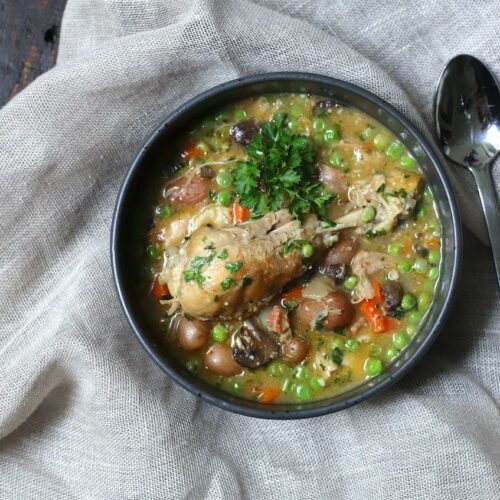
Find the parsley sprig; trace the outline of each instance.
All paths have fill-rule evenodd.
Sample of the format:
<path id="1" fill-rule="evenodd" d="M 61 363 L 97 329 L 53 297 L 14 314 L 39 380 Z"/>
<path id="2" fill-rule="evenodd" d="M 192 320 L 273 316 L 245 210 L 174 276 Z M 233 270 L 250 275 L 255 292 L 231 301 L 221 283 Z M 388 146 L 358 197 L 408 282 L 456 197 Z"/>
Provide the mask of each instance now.
<path id="1" fill-rule="evenodd" d="M 286 114 L 276 114 L 270 121 L 264 124 L 248 146 L 248 162 L 239 162 L 234 174 L 235 193 L 240 197 L 240 205 L 251 210 L 254 217 L 262 217 L 265 213 L 285 207 L 300 220 L 308 213 L 313 212 L 323 218 L 326 214 L 326 210 L 334 195 L 322 186 L 318 178 L 318 170 L 315 165 L 316 151 L 310 138 L 304 135 L 293 134 L 289 131 Z"/>
<path id="2" fill-rule="evenodd" d="M 196 256 L 192 259 L 191 264 L 191 269 L 187 270 L 183 272 L 183 276 L 186 282 L 195 281 L 201 289 L 205 280 L 205 278 L 202 273 L 202 269 L 205 264 L 210 264 L 215 257 L 216 253 L 213 249 L 206 257 Z"/>

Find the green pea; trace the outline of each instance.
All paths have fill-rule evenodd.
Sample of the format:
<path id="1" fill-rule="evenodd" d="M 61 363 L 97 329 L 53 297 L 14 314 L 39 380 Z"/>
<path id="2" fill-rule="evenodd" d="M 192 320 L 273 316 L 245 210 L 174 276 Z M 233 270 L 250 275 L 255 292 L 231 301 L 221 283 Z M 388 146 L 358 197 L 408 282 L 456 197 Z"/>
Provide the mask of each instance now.
<path id="1" fill-rule="evenodd" d="M 423 274 L 427 272 L 429 268 L 428 262 L 423 258 L 417 258 L 414 263 L 413 266 L 414 271 L 420 274 Z"/>
<path id="2" fill-rule="evenodd" d="M 247 114 L 245 110 L 243 109 L 239 109 L 235 111 L 235 119 L 239 121 L 244 120 L 247 118 Z"/>
<path id="3" fill-rule="evenodd" d="M 376 214 L 376 210 L 373 206 L 369 205 L 365 207 L 364 207 L 361 214 L 361 218 L 362 222 L 367 223 L 368 223 L 374 219 L 375 219 Z"/>
<path id="4" fill-rule="evenodd" d="M 287 393 L 293 390 L 294 385 L 292 381 L 291 380 L 287 378 L 283 383 L 281 387 L 282 391 L 285 393 Z"/>
<path id="5" fill-rule="evenodd" d="M 380 359 L 371 357 L 366 360 L 365 366 L 365 370 L 366 372 L 369 376 L 373 376 L 377 375 L 382 372 L 383 367 L 382 362 Z"/>
<path id="6" fill-rule="evenodd" d="M 438 278 L 439 274 L 439 268 L 435 267 L 431 267 L 433 268 L 429 269 L 428 276 L 428 278 L 432 280 L 436 280 Z"/>
<path id="7" fill-rule="evenodd" d="M 439 249 L 433 249 L 429 251 L 428 257 L 428 261 L 432 264 L 438 264 L 440 261 L 441 256 L 440 251 Z"/>
<path id="8" fill-rule="evenodd" d="M 357 351 L 359 347 L 359 343 L 357 340 L 353 339 L 347 339 L 344 344 L 346 349 L 352 352 L 356 352 Z"/>
<path id="9" fill-rule="evenodd" d="M 440 233 L 440 226 L 438 220 L 434 219 L 431 219 L 427 221 L 426 228 L 428 231 Z"/>
<path id="10" fill-rule="evenodd" d="M 374 343 L 370 343 L 368 347 L 369 353 L 373 356 L 377 356 L 381 354 L 382 352 L 382 347 L 378 344 Z"/>
<path id="11" fill-rule="evenodd" d="M 422 318 L 422 314 L 416 310 L 412 310 L 407 314 L 407 318 L 409 323 L 417 324 L 420 323 L 420 322 Z"/>
<path id="12" fill-rule="evenodd" d="M 340 140 L 341 138 L 341 131 L 340 126 L 339 124 L 335 124 L 333 128 L 331 129 L 326 130 L 324 136 L 326 142 L 335 142 Z"/>
<path id="13" fill-rule="evenodd" d="M 278 361 L 271 364 L 270 364 L 268 369 L 269 373 L 272 377 L 280 377 L 288 374 L 289 370 L 287 366 L 283 363 Z"/>
<path id="14" fill-rule="evenodd" d="M 302 252 L 304 257 L 307 258 L 311 258 L 314 253 L 314 249 L 313 247 L 309 242 L 302 247 Z"/>
<path id="15" fill-rule="evenodd" d="M 320 132 L 325 130 L 326 124 L 324 120 L 320 118 L 313 120 L 313 129 L 316 131 Z"/>
<path id="16" fill-rule="evenodd" d="M 354 276 L 350 276 L 345 280 L 343 284 L 345 288 L 346 288 L 349 290 L 353 290 L 356 286 L 358 282 L 358 278 Z"/>
<path id="17" fill-rule="evenodd" d="M 392 142 L 388 147 L 386 151 L 386 153 L 390 158 L 395 160 L 400 158 L 401 157 L 403 153 L 403 149 L 402 145 L 398 142 Z"/>
<path id="18" fill-rule="evenodd" d="M 408 272 L 412 270 L 413 264 L 411 261 L 407 260 L 402 260 L 398 265 L 398 269 L 402 272 Z"/>
<path id="19" fill-rule="evenodd" d="M 376 131 L 374 127 L 369 126 L 367 127 L 366 127 L 363 133 L 364 137 L 368 139 L 373 139 L 376 135 Z"/>
<path id="20" fill-rule="evenodd" d="M 186 368 L 191 372 L 196 374 L 199 368 L 199 363 L 197 359 L 189 359 L 186 364 Z"/>
<path id="21" fill-rule="evenodd" d="M 304 401 L 310 399 L 310 389 L 308 385 L 304 384 L 297 384 L 295 390 L 297 398 Z"/>
<path id="22" fill-rule="evenodd" d="M 406 169 L 411 170 L 415 168 L 415 160 L 411 157 L 407 155 L 401 157 L 400 162 L 400 167 Z"/>
<path id="23" fill-rule="evenodd" d="M 386 358 L 390 361 L 394 360 L 399 354 L 399 351 L 396 349 L 392 347 L 391 347 L 387 349 L 386 354 Z"/>
<path id="24" fill-rule="evenodd" d="M 241 380 L 232 380 L 230 384 L 230 387 L 233 391 L 237 392 L 241 392 L 243 388 L 243 384 Z"/>
<path id="25" fill-rule="evenodd" d="M 222 170 L 218 172 L 218 173 L 215 180 L 218 185 L 225 188 L 230 187 L 233 181 L 233 177 L 230 173 L 225 170 Z"/>
<path id="26" fill-rule="evenodd" d="M 404 310 L 408 311 L 414 308 L 417 303 L 417 300 L 413 295 L 409 294 L 404 294 L 402 299 L 401 306 Z"/>
<path id="27" fill-rule="evenodd" d="M 315 377 L 313 377 L 310 381 L 309 383 L 313 390 L 319 390 L 324 388 L 325 386 L 325 381 L 322 379 Z"/>
<path id="28" fill-rule="evenodd" d="M 334 151 L 330 154 L 329 159 L 330 162 L 333 166 L 338 167 L 342 167 L 343 162 L 343 158 L 342 157 L 337 151 Z"/>
<path id="29" fill-rule="evenodd" d="M 220 343 L 224 342 L 227 338 L 227 332 L 224 326 L 220 324 L 216 324 L 212 329 L 212 336 L 213 340 Z"/>
<path id="30" fill-rule="evenodd" d="M 393 346 L 397 349 L 402 349 L 407 345 L 408 341 L 408 340 L 407 336 L 403 333 L 395 333 L 392 340 L 393 342 Z"/>
<path id="31" fill-rule="evenodd" d="M 291 117 L 288 121 L 288 128 L 293 132 L 294 132 L 298 131 L 300 127 L 298 121 L 292 118 Z"/>
<path id="32" fill-rule="evenodd" d="M 398 243 L 394 242 L 389 244 L 387 250 L 388 254 L 392 256 L 398 255 L 402 250 L 402 245 Z"/>
<path id="33" fill-rule="evenodd" d="M 414 324 L 409 324 L 406 329 L 407 334 L 411 337 L 415 335 L 416 334 L 418 330 L 418 326 Z"/>
<path id="34" fill-rule="evenodd" d="M 418 311 L 424 313 L 428 310 L 432 301 L 432 295 L 428 292 L 423 292 L 419 294 L 417 308 L 418 306 Z"/>
<path id="35" fill-rule="evenodd" d="M 290 108 L 290 112 L 291 116 L 295 117 L 295 118 L 299 117 L 303 115 L 303 111 L 302 107 L 296 104 L 295 104 Z"/>
<path id="36" fill-rule="evenodd" d="M 170 217 L 174 212 L 173 208 L 168 205 L 165 205 L 158 207 L 157 212 L 159 216 L 163 218 L 168 217 Z"/>
<path id="37" fill-rule="evenodd" d="M 377 134 L 376 134 L 373 140 L 375 146 L 377 150 L 382 151 L 384 151 L 387 147 L 389 142 L 389 138 L 384 134 L 379 133 Z"/>
<path id="38" fill-rule="evenodd" d="M 433 197 L 432 193 L 429 188 L 426 188 L 424 191 L 422 196 L 424 201 L 427 203 L 431 203 L 433 201 Z"/>
<path id="39" fill-rule="evenodd" d="M 293 371 L 293 373 L 294 377 L 300 380 L 304 380 L 308 378 L 309 378 L 309 373 L 308 368 L 302 365 L 298 365 Z"/>
<path id="40" fill-rule="evenodd" d="M 232 198 L 231 192 L 227 191 L 222 191 L 218 194 L 217 199 L 217 201 L 219 205 L 224 206 L 228 206 L 231 204 Z"/>
<path id="41" fill-rule="evenodd" d="M 157 246 L 155 245 L 149 245 L 146 249 L 146 253 L 149 259 L 152 260 L 156 260 L 159 256 L 159 250 Z"/>

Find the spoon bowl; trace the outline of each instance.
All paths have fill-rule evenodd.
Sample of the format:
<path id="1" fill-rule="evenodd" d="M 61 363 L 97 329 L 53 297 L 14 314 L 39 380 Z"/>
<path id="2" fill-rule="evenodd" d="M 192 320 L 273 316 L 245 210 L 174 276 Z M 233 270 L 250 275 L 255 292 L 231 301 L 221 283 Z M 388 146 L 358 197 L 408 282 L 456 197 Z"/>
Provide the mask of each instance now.
<path id="1" fill-rule="evenodd" d="M 482 62 L 469 55 L 458 55 L 449 61 L 440 79 L 435 98 L 435 123 L 441 147 L 445 155 L 455 163 L 470 170 L 473 174 L 476 181 L 486 220 L 496 269 L 497 279 L 500 289 L 500 220 L 495 190 L 491 177 L 491 166 L 500 151 L 500 90 L 494 77 Z"/>

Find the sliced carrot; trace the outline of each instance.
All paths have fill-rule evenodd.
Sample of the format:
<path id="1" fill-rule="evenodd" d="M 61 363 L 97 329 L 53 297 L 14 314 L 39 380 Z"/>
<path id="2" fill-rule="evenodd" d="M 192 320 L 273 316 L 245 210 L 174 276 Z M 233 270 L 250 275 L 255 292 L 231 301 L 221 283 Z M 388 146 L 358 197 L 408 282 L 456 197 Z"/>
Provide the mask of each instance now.
<path id="1" fill-rule="evenodd" d="M 196 147 L 196 145 L 188 144 L 184 149 L 181 154 L 182 159 L 198 158 L 203 156 L 204 155 L 203 151 Z"/>
<path id="2" fill-rule="evenodd" d="M 378 333 L 385 333 L 394 329 L 398 326 L 398 322 L 393 318 L 386 316 L 382 308 L 382 302 L 383 300 L 380 286 L 377 282 L 373 282 L 372 285 L 375 292 L 375 297 L 372 299 L 366 299 L 360 302 L 360 309 L 362 313 L 368 321 L 373 332 Z"/>
<path id="3" fill-rule="evenodd" d="M 163 299 L 167 296 L 169 295 L 169 290 L 167 285 L 165 284 L 160 284 L 158 278 L 158 274 L 154 279 L 151 290 L 151 295 L 154 299 L 158 301 Z"/>
<path id="4" fill-rule="evenodd" d="M 301 299 L 304 286 L 305 285 L 298 285 L 294 287 L 287 291 L 282 293 L 281 298 L 287 300 Z"/>
<path id="5" fill-rule="evenodd" d="M 429 240 L 428 246 L 433 249 L 437 249 L 440 248 L 441 244 L 439 239 L 434 239 L 430 241 Z"/>
<path id="6" fill-rule="evenodd" d="M 407 254 L 411 253 L 412 247 L 411 241 L 410 240 L 406 240 L 403 244 L 403 254 L 405 255 L 409 255 Z"/>
<path id="7" fill-rule="evenodd" d="M 234 203 L 233 206 L 233 223 L 236 224 L 244 222 L 248 220 L 250 216 L 250 212 L 247 208 L 243 207 L 238 203 Z"/>
<path id="8" fill-rule="evenodd" d="M 270 403 L 278 396 L 279 392 L 280 392 L 278 388 L 272 387 L 266 387 L 260 393 L 257 397 L 258 401 L 265 404 Z"/>

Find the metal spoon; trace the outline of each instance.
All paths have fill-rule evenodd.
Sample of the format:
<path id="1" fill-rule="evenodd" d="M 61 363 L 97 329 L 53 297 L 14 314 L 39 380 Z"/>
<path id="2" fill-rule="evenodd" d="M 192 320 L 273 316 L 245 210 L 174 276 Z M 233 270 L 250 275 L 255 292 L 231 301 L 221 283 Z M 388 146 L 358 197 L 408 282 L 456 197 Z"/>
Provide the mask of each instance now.
<path id="1" fill-rule="evenodd" d="M 436 92 L 434 112 L 437 132 L 443 152 L 450 160 L 470 170 L 475 178 L 487 224 L 497 276 L 497 280 L 500 288 L 500 219 L 495 190 L 491 176 L 490 167 L 500 150 L 500 90 L 493 76 L 481 61 L 469 55 L 458 55 L 449 61 L 442 75 Z"/>

